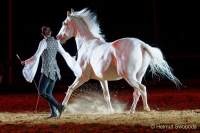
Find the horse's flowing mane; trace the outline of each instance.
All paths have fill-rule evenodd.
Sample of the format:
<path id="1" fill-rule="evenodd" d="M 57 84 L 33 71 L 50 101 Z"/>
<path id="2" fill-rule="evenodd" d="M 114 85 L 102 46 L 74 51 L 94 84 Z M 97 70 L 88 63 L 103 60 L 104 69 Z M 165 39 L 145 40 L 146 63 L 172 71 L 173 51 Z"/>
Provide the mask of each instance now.
<path id="1" fill-rule="evenodd" d="M 91 11 L 86 8 L 85 8 L 80 11 L 73 12 L 72 11 L 71 16 L 74 16 L 82 19 L 87 25 L 91 33 L 96 37 L 104 41 L 104 36 L 101 31 L 99 24 L 97 21 L 97 19 L 96 14 L 92 13 Z"/>

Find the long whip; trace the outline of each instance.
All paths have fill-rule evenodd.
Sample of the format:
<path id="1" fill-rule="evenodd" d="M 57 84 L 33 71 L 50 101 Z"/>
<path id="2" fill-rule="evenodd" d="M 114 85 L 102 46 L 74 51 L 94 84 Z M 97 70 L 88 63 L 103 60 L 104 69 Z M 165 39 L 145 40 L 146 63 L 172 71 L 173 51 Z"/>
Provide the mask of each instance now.
<path id="1" fill-rule="evenodd" d="M 39 101 L 40 98 L 39 93 L 38 87 L 34 79 L 33 80 L 33 81 L 38 93 L 37 98 L 37 99 L 34 112 L 37 112 Z M 20 62 L 21 64 L 22 61 L 18 54 L 16 54 L 16 56 Z"/>

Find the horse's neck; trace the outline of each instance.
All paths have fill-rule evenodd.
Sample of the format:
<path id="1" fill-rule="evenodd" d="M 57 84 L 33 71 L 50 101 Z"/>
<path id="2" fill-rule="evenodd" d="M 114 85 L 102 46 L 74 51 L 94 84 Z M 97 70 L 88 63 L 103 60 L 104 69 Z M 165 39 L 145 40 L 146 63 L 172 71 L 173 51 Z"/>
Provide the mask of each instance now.
<path id="1" fill-rule="evenodd" d="M 91 41 L 96 40 L 94 39 L 98 39 L 91 34 L 92 33 L 86 33 L 85 31 L 83 32 L 78 32 L 75 38 L 76 43 L 77 47 L 77 51 L 78 50 L 83 46 L 81 45 L 91 45 Z"/>
<path id="2" fill-rule="evenodd" d="M 94 39 L 95 38 L 93 34 L 92 34 L 88 28 L 88 27 L 82 19 L 79 19 L 79 21 L 75 21 L 76 25 L 76 37 L 80 40 L 84 41 L 88 41 Z"/>
<path id="3" fill-rule="evenodd" d="M 90 41 L 93 39 L 89 39 L 81 36 L 76 36 L 75 38 L 77 49 L 78 50 L 79 50 L 83 47 L 87 47 L 90 46 Z"/>
<path id="4" fill-rule="evenodd" d="M 90 48 L 94 47 L 93 48 L 99 45 L 107 43 L 106 42 L 101 40 L 101 39 L 94 37 L 87 38 L 80 36 L 76 36 L 75 38 L 77 49 L 78 51 L 81 47 L 85 46 L 84 47 Z"/>
<path id="5" fill-rule="evenodd" d="M 77 48 L 78 51 L 82 46 L 82 45 L 95 45 L 90 43 L 94 41 L 95 41 L 95 44 L 100 44 L 101 42 L 100 38 L 95 37 L 90 31 L 83 21 L 76 21 L 76 29 L 77 27 L 76 31 L 76 35 L 75 37 Z M 90 46 L 86 46 L 88 47 Z M 99 41 L 96 41 L 97 40 Z"/>
<path id="6" fill-rule="evenodd" d="M 76 36 L 75 38 L 77 49 L 78 51 L 80 49 L 84 42 L 83 38 L 79 37 L 80 36 Z"/>

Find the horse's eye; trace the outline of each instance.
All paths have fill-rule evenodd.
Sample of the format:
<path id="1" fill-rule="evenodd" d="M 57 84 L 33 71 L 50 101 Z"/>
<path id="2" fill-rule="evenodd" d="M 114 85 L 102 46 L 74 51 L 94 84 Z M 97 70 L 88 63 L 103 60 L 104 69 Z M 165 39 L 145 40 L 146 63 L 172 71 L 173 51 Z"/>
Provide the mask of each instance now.
<path id="1" fill-rule="evenodd" d="M 64 23 L 62 24 L 66 26 L 68 24 L 66 22 L 62 22 Z"/>

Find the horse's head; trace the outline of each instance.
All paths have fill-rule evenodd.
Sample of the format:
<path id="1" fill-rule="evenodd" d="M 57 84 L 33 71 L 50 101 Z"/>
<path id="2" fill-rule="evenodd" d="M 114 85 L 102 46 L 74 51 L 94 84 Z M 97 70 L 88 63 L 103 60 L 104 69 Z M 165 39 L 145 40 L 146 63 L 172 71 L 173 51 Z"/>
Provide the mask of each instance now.
<path id="1" fill-rule="evenodd" d="M 75 36 L 75 25 L 73 21 L 72 20 L 72 16 L 70 15 L 74 12 L 73 9 L 71 9 L 71 13 L 68 11 L 67 12 L 67 16 L 65 20 L 64 20 L 61 28 L 59 32 L 56 37 L 58 37 L 56 38 L 62 42 L 64 42 L 71 38 Z"/>
<path id="2" fill-rule="evenodd" d="M 86 8 L 85 8 L 80 11 L 73 12 L 75 11 L 72 8 L 70 13 L 68 10 L 67 14 L 67 18 L 64 21 L 62 26 L 57 36 L 57 40 L 58 39 L 62 42 L 64 42 L 73 37 L 76 37 L 77 35 L 80 37 L 89 39 L 94 38 L 98 38 L 103 41 L 104 41 L 104 39 L 101 33 L 101 31 L 98 23 L 96 19 L 96 15 Z"/>

